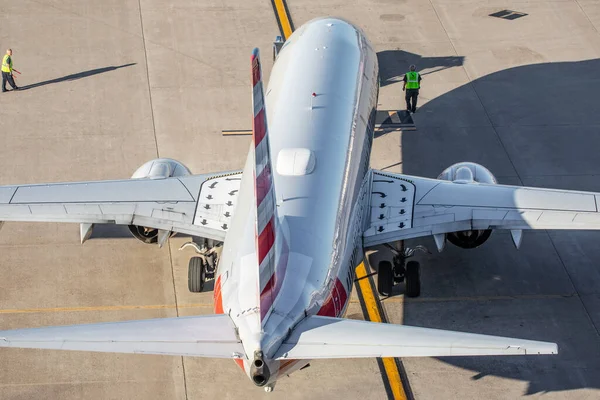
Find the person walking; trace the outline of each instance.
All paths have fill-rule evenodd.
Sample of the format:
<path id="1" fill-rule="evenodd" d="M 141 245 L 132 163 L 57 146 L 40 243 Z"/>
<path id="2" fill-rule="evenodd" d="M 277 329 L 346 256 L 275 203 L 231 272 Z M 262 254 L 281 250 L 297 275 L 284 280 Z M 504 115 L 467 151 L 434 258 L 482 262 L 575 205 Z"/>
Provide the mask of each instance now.
<path id="1" fill-rule="evenodd" d="M 6 54 L 3 58 L 2 63 L 1 69 L 2 75 L 2 92 L 7 92 L 6 85 L 7 81 L 14 90 L 20 89 L 16 85 L 12 74 L 13 70 L 12 49 L 7 49 Z"/>
<path id="2" fill-rule="evenodd" d="M 406 92 L 405 97 L 407 105 L 407 112 L 411 113 L 415 113 L 420 86 L 421 78 L 420 74 L 416 70 L 415 64 L 410 66 L 410 71 L 406 73 L 403 79 L 403 86 L 402 90 Z"/>

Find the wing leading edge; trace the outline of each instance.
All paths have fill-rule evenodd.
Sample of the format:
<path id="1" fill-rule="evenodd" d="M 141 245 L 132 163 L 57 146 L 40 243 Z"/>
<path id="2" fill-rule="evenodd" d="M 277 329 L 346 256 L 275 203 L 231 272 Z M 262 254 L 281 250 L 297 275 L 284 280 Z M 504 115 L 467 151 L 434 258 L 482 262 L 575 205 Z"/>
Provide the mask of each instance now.
<path id="1" fill-rule="evenodd" d="M 223 241 L 237 204 L 237 195 L 242 176 L 241 172 L 225 172 L 217 174 L 195 175 L 157 179 L 136 179 L 6 186 L 0 186 L 0 221 L 59 222 L 68 222 L 88 224 L 112 224 L 135 225 L 198 236 Z"/>
<path id="2" fill-rule="evenodd" d="M 498 355 L 557 354 L 558 350 L 557 345 L 553 343 L 459 332 L 361 321 L 317 316 L 311 316 L 302 321 L 292 332 L 290 336 L 279 349 L 275 357 L 279 359 L 313 359 L 336 358 L 388 357 L 416 357 Z"/>
<path id="3" fill-rule="evenodd" d="M 598 207 L 600 200 L 600 193 L 476 183 L 461 183 L 396 174 L 372 170 L 371 216 L 370 223 L 364 234 L 364 245 L 368 246 L 431 235 L 470 230 L 503 229 L 515 230 L 530 229 L 570 229 L 593 230 L 600 229 L 600 214 Z"/>

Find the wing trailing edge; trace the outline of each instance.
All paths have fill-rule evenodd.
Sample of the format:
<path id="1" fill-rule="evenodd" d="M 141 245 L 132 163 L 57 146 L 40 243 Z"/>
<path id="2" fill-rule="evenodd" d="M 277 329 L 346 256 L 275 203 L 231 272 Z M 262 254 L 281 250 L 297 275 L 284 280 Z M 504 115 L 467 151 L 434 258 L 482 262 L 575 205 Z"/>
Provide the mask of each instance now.
<path id="1" fill-rule="evenodd" d="M 458 183 L 450 181 L 397 174 L 371 169 L 372 183 L 372 196 L 367 200 L 371 209 L 369 222 L 363 236 L 363 246 L 369 247 L 381 244 L 433 235 L 438 249 L 443 248 L 444 234 L 472 230 L 510 230 L 513 242 L 518 249 L 522 240 L 522 230 L 537 229 L 584 230 L 600 230 L 600 192 L 589 192 L 469 182 Z"/>
<path id="2" fill-rule="evenodd" d="M 0 331 L 0 347 L 29 348 L 141 354 L 175 355 L 220 358 L 244 358 L 245 354 L 241 342 L 237 336 L 233 322 L 228 315 L 221 315 L 200 316 L 129 321 L 110 323 L 90 324 L 23 329 Z"/>
<path id="3" fill-rule="evenodd" d="M 277 352 L 274 358 L 283 359 L 315 359 L 338 358 L 389 357 L 466 356 L 487 355 L 519 355 L 558 354 L 557 344 L 553 343 L 511 338 L 390 324 L 377 323 L 329 317 L 311 316 L 302 321 L 293 331 Z"/>

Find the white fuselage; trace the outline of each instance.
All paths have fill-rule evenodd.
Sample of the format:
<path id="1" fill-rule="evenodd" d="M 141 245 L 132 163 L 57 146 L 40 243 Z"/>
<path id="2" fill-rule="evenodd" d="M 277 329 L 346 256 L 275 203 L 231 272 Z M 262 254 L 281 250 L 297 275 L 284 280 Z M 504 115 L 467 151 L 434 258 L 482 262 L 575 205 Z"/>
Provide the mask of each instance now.
<path id="1" fill-rule="evenodd" d="M 271 371 L 270 382 L 305 365 L 308 361 L 279 363 L 271 358 L 293 327 L 307 315 L 340 316 L 345 311 L 352 284 L 354 267 L 362 258 L 361 237 L 367 212 L 362 196 L 368 189 L 365 177 L 368 171 L 378 90 L 378 68 L 376 54 L 361 31 L 344 20 L 328 18 L 314 20 L 304 25 L 287 40 L 272 70 L 266 94 L 266 109 L 280 232 L 285 238 L 287 255 L 287 267 L 281 276 L 281 287 L 268 314 L 260 321 L 260 293 L 256 252 L 253 145 L 244 169 L 238 203 L 224 247 L 215 284 L 215 312 L 229 314 L 238 328 L 248 360 L 258 349 L 263 352 Z M 278 173 L 277 162 L 280 151 L 292 148 L 309 149 L 316 160 L 312 173 L 300 176 L 285 176 Z M 248 372 L 249 362 L 237 362 Z"/>

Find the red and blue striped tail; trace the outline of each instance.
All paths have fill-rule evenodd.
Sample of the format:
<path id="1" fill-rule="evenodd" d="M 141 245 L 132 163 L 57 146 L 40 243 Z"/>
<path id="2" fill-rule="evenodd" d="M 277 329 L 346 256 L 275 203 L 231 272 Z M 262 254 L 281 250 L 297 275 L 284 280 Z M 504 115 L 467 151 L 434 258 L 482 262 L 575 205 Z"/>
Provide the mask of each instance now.
<path id="1" fill-rule="evenodd" d="M 276 198 L 273 177 L 273 169 L 270 153 L 268 129 L 260 58 L 258 49 L 254 49 L 251 57 L 252 67 L 253 93 L 253 141 L 255 148 L 255 167 L 254 172 L 256 208 L 256 246 L 259 269 L 259 281 L 261 321 L 265 320 L 281 288 L 287 265 L 288 253 L 288 248 L 285 238 L 279 233 L 276 206 Z"/>

